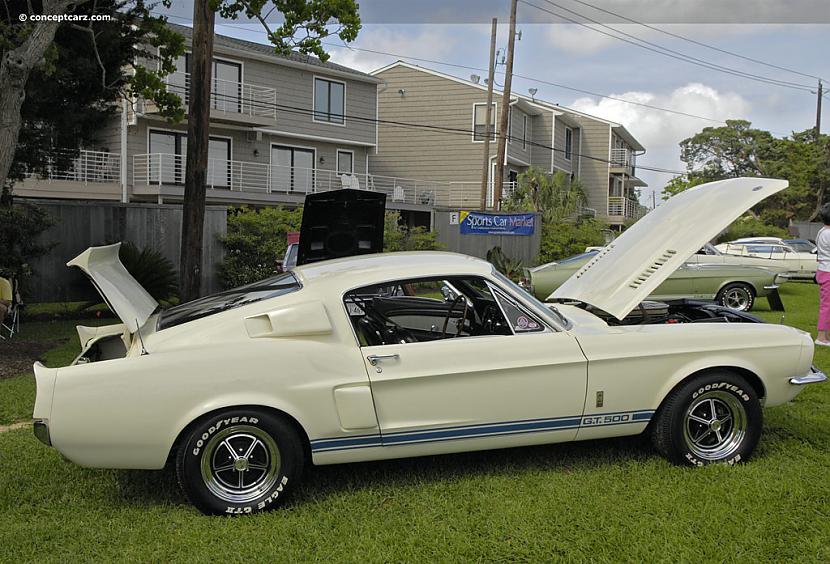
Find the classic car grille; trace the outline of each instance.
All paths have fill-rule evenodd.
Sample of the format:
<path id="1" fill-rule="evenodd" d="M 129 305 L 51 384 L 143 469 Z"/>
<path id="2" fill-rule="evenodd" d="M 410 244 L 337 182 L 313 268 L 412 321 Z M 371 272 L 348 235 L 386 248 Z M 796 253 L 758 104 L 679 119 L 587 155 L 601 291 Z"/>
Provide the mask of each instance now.
<path id="1" fill-rule="evenodd" d="M 636 289 L 644 283 L 668 261 L 672 256 L 676 254 L 676 250 L 667 249 L 664 253 L 640 274 L 629 283 L 629 287 Z"/>

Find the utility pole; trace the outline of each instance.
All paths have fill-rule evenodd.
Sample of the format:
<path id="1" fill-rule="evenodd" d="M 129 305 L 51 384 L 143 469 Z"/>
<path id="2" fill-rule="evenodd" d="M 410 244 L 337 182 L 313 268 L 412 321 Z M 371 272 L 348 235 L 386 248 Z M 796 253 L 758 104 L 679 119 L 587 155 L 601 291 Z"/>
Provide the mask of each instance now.
<path id="1" fill-rule="evenodd" d="M 208 0 L 196 0 L 194 4 L 192 50 L 188 107 L 187 148 L 182 223 L 180 267 L 180 294 L 182 303 L 193 300 L 201 295 L 201 274 L 204 225 L 209 136 L 209 124 L 215 13 Z"/>
<path id="2" fill-rule="evenodd" d="M 510 104 L 516 25 L 517 0 L 511 0 L 510 20 L 504 88 L 499 124 L 499 132 L 497 149 L 494 191 L 494 205 L 500 210 L 502 194 L 506 148 L 508 119 Z"/>
<path id="3" fill-rule="evenodd" d="M 489 57 L 488 81 L 486 113 L 486 125 L 485 129 L 483 166 L 480 205 L 482 211 L 486 210 L 487 204 L 487 195 L 489 180 L 490 145 L 491 129 L 493 88 L 495 60 L 495 53 L 497 30 L 497 18 L 492 18 L 492 24 L 491 39 Z"/>
<path id="4" fill-rule="evenodd" d="M 819 145 L 820 133 L 821 116 L 822 108 L 823 86 L 822 82 L 819 78 L 818 82 L 817 99 L 816 119 L 815 132 L 815 143 Z"/>

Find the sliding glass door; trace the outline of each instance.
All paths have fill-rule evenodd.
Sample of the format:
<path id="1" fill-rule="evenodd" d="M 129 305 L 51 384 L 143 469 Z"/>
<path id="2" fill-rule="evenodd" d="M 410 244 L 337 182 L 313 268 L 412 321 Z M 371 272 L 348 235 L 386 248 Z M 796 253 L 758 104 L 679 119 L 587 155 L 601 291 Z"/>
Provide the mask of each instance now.
<path id="1" fill-rule="evenodd" d="M 151 155 L 149 163 L 149 177 L 151 182 L 169 184 L 183 184 L 185 179 L 185 169 L 187 149 L 187 137 L 185 133 L 159 130 L 150 130 L 149 137 L 149 151 Z M 231 188 L 231 172 L 230 168 L 231 152 L 231 140 L 225 138 L 211 137 L 209 141 L 208 155 L 208 163 L 206 183 L 209 188 Z"/>
<path id="2" fill-rule="evenodd" d="M 273 145 L 271 159 L 271 190 L 276 191 L 309 193 L 313 191 L 314 183 L 314 174 L 315 154 L 314 150 L 294 147 Z"/>

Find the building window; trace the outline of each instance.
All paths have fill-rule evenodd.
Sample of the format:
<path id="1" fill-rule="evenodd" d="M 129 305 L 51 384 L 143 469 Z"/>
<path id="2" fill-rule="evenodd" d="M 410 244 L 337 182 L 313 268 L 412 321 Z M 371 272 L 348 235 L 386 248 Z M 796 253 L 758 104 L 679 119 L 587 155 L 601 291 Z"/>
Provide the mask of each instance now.
<path id="1" fill-rule="evenodd" d="M 323 79 L 315 78 L 314 83 L 314 121 L 326 122 L 340 124 L 344 124 L 345 106 L 345 83 Z"/>
<path id="2" fill-rule="evenodd" d="M 315 163 L 315 151 L 310 149 L 273 145 L 271 152 L 271 191 L 308 193 L 312 191 L 314 185 L 315 175 L 314 167 Z"/>
<path id="3" fill-rule="evenodd" d="M 337 174 L 352 174 L 354 171 L 354 155 L 352 151 L 337 150 Z"/>
<path id="4" fill-rule="evenodd" d="M 564 158 L 569 161 L 572 160 L 573 130 L 570 128 L 565 128 L 565 137 Z"/>
<path id="5" fill-rule="evenodd" d="M 150 157 L 148 162 L 150 181 L 170 184 L 180 184 L 184 182 L 187 147 L 187 133 L 159 130 L 149 130 L 149 149 Z M 231 153 L 231 139 L 224 138 L 210 137 L 208 151 L 208 165 L 206 183 L 209 187 L 218 188 L 229 188 L 231 181 L 231 171 L 230 167 Z"/>
<path id="6" fill-rule="evenodd" d="M 522 149 L 525 150 L 527 149 L 527 140 L 528 120 L 528 116 L 524 114 L 523 119 L 521 140 L 522 138 Z"/>
<path id="7" fill-rule="evenodd" d="M 495 129 L 496 103 L 492 104 L 491 111 L 491 117 L 488 129 L 486 122 L 486 114 L 487 112 L 486 103 L 474 104 L 474 130 L 473 141 L 484 141 L 488 131 L 490 134 L 490 141 L 495 140 Z"/>

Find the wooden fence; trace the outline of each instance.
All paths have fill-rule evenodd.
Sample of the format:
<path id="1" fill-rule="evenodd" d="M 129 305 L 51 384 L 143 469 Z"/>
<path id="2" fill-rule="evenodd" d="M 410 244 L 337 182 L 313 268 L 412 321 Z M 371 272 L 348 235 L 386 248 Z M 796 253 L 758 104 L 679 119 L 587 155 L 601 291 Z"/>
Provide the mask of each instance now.
<path id="1" fill-rule="evenodd" d="M 79 201 L 28 200 L 46 210 L 55 221 L 55 225 L 42 235 L 42 242 L 55 244 L 50 253 L 32 262 L 34 276 L 25 284 L 24 297 L 27 302 L 48 302 L 81 301 L 96 296 L 94 288 L 78 269 L 65 267 L 67 262 L 88 247 L 129 241 L 139 248 L 149 247 L 158 251 L 173 262 L 178 270 L 182 217 L 182 206 L 152 204 Z M 203 254 L 202 285 L 203 293 L 212 293 L 220 289 L 216 274 L 218 265 L 225 255 L 220 239 L 227 231 L 226 210 L 225 206 L 208 206 L 206 210 Z"/>

